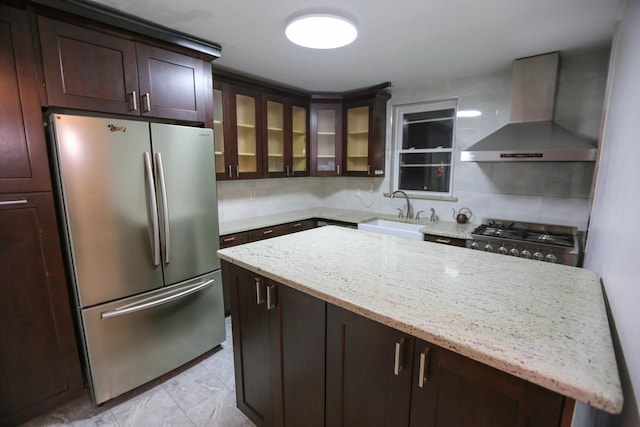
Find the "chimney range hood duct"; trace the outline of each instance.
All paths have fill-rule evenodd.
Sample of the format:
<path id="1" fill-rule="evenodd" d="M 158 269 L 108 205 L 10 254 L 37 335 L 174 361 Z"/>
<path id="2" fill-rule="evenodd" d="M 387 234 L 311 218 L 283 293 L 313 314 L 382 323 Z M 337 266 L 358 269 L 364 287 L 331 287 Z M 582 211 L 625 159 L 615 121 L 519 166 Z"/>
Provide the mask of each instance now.
<path id="1" fill-rule="evenodd" d="M 552 121 L 554 106 L 559 53 L 553 53 L 521 59 L 514 61 L 511 112 L 511 123 L 510 123 L 461 152 L 461 161 L 489 162 L 520 161 L 595 161 L 597 148 L 594 143 L 563 128 Z"/>

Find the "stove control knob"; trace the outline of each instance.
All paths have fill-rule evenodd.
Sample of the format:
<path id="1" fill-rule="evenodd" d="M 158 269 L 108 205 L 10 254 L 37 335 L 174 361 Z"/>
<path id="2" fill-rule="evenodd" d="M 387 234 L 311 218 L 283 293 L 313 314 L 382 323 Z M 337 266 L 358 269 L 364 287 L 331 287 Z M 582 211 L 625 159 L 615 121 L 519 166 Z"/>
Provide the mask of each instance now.
<path id="1" fill-rule="evenodd" d="M 493 252 L 494 252 L 494 249 L 492 245 L 490 244 L 486 244 L 484 247 L 484 251 Z"/>
<path id="2" fill-rule="evenodd" d="M 531 256 L 531 252 L 525 249 L 520 254 L 521 257 L 523 258 L 530 259 L 532 255 Z"/>
<path id="3" fill-rule="evenodd" d="M 520 253 L 516 248 L 512 248 L 509 252 L 509 255 L 517 257 L 521 254 Z"/>
<path id="4" fill-rule="evenodd" d="M 542 261 L 544 260 L 544 256 L 541 252 L 537 251 L 533 254 L 533 259 L 540 261 Z"/>
<path id="5" fill-rule="evenodd" d="M 556 263 L 557 262 L 557 258 L 554 254 L 550 253 L 545 257 L 545 261 L 552 263 Z"/>
<path id="6" fill-rule="evenodd" d="M 476 250 L 480 249 L 480 246 L 477 241 L 476 243 L 475 241 L 473 242 L 472 242 L 470 247 L 472 247 L 470 248 Z"/>
<path id="7" fill-rule="evenodd" d="M 507 255 L 508 253 L 508 249 L 506 247 L 502 246 L 498 249 L 498 252 L 503 255 Z"/>

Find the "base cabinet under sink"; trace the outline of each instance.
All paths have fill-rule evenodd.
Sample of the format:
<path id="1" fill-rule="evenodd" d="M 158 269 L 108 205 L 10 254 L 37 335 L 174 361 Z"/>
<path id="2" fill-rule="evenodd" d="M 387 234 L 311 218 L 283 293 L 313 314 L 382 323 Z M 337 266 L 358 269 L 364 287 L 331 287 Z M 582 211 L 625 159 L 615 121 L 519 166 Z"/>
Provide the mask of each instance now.
<path id="1" fill-rule="evenodd" d="M 257 426 L 320 426 L 343 427 L 375 426 L 446 427 L 471 425 L 475 427 L 570 427 L 574 401 L 561 395 L 323 301 L 223 261 L 223 279 L 228 281 L 231 291 L 237 405 Z"/>

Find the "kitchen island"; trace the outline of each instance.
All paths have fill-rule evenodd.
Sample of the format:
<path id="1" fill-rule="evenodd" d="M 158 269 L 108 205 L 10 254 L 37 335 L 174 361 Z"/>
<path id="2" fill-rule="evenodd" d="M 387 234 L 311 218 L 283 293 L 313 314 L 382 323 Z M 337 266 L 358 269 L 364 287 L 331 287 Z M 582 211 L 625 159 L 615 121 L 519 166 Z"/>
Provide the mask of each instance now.
<path id="1" fill-rule="evenodd" d="M 588 270 L 456 248 L 336 227 L 324 227 L 218 251 L 228 270 L 231 263 L 267 280 L 273 281 L 327 304 L 327 312 L 336 307 L 500 371 L 568 398 L 578 400 L 611 413 L 621 412 L 623 397 L 600 282 L 596 274 Z M 256 294 L 259 302 L 262 294 L 256 277 Z M 240 306 L 232 301 L 232 317 Z M 403 344 L 396 346 L 396 364 Z M 234 317 L 234 342 L 237 337 Z M 327 388 L 331 382 L 327 371 Z M 327 390 L 327 405 L 331 404 Z"/>

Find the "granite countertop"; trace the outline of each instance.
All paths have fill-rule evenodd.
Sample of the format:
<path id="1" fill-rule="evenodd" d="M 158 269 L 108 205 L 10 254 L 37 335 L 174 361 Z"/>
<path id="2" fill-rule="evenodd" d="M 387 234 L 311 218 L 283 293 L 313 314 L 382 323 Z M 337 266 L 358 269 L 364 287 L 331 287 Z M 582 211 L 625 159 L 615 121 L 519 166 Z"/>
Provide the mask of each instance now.
<path id="1" fill-rule="evenodd" d="M 623 399 L 614 351 L 599 278 L 595 272 L 584 269 L 511 257 L 500 257 L 495 254 L 330 226 L 219 250 L 220 258 L 331 303 L 554 391 L 611 413 L 620 413 Z"/>
<path id="2" fill-rule="evenodd" d="M 330 208 L 317 208 L 313 209 L 298 210 L 268 215 L 252 218 L 220 222 L 220 235 L 231 234 L 266 227 L 313 218 L 346 222 L 355 224 L 377 218 L 402 221 L 394 215 L 380 213 Z M 426 226 L 420 231 L 426 234 L 431 234 L 446 237 L 465 239 L 467 234 L 475 228 L 478 224 L 459 224 L 455 222 L 443 221 L 431 222 L 425 219 L 418 220 L 411 220 L 407 222 L 422 224 Z"/>

